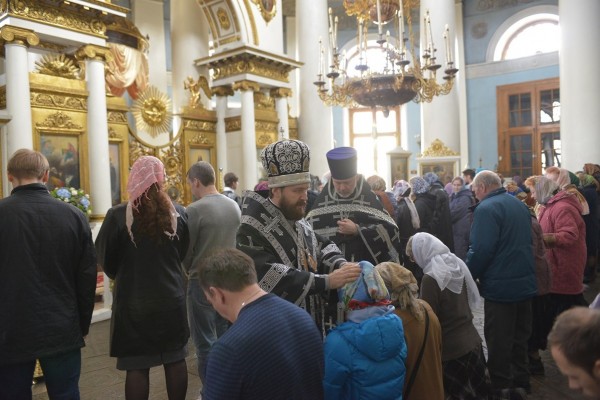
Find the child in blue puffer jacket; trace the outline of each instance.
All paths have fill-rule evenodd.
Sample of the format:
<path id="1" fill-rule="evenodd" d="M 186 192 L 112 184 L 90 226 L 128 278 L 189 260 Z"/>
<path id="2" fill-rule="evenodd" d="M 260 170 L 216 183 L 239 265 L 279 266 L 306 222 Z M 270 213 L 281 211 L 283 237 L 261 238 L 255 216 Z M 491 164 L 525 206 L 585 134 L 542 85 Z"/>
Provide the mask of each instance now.
<path id="1" fill-rule="evenodd" d="M 344 302 L 347 312 L 346 321 L 331 331 L 326 338 L 324 346 L 325 354 L 325 369 L 324 384 L 325 400 L 402 400 L 402 395 L 406 370 L 405 365 L 407 351 L 401 319 L 395 315 L 385 284 L 371 263 L 363 261 L 359 263 L 363 271 L 356 281 L 347 285 L 339 291 L 340 300 Z"/>

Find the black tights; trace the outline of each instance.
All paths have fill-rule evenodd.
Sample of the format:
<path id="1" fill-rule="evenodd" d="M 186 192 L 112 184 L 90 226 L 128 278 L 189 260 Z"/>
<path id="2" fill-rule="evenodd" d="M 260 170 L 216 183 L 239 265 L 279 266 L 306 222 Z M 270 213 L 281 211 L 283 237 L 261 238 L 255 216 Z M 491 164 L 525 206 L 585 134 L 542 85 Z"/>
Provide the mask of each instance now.
<path id="1" fill-rule="evenodd" d="M 185 400 L 188 384 L 187 367 L 185 359 L 180 361 L 164 365 L 165 376 L 168 396 L 169 400 Z M 128 370 L 126 375 L 125 390 L 125 396 L 127 400 L 147 400 L 149 397 L 149 369 L 143 369 L 141 370 Z"/>

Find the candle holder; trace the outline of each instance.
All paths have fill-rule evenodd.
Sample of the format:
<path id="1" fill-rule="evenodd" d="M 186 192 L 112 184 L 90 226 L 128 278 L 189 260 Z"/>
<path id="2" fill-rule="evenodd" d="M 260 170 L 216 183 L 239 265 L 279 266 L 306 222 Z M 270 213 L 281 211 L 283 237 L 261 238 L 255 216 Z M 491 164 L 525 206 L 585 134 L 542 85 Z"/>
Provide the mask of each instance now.
<path id="1" fill-rule="evenodd" d="M 443 66 L 437 62 L 435 43 L 432 35 L 430 14 L 427 10 L 421 26 L 423 49 L 420 59 L 416 51 L 411 10 L 419 5 L 413 0 L 343 0 L 346 14 L 357 18 L 357 34 L 359 61 L 355 68 L 359 73 L 358 77 L 347 76 L 345 54 L 339 54 L 337 43 L 337 30 L 338 20 L 329 8 L 329 50 L 332 55 L 328 73 L 322 71 L 323 49 L 320 41 L 320 64 L 316 84 L 319 97 L 325 104 L 346 107 L 354 107 L 358 105 L 369 107 L 381 107 L 385 110 L 412 100 L 416 102 L 431 102 L 434 97 L 448 94 L 452 89 L 455 77 L 458 71 L 452 59 L 449 27 L 445 26 L 443 37 L 446 56 L 443 80 L 438 82 L 437 71 Z M 372 22 L 378 26 L 378 37 L 376 41 L 382 49 L 382 55 L 386 58 L 381 71 L 373 71 L 365 57 L 367 49 L 367 28 Z M 383 26 L 393 21 L 399 48 L 390 47 L 391 28 L 383 35 Z M 408 37 L 405 37 L 405 27 L 408 27 Z"/>

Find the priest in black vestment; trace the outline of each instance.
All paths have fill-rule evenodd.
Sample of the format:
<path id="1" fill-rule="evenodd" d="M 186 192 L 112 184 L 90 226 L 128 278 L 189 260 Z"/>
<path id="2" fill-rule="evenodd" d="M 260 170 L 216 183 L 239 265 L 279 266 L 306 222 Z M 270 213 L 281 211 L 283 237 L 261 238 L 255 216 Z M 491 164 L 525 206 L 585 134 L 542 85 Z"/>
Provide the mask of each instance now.
<path id="1" fill-rule="evenodd" d="M 337 314 L 337 294 L 335 290 L 347 283 L 352 282 L 360 275 L 360 267 L 354 263 L 348 263 L 334 242 L 315 234 L 312 228 L 303 217 L 307 202 L 307 192 L 310 180 L 309 167 L 310 154 L 308 146 L 303 142 L 295 140 L 281 140 L 267 146 L 261 153 L 261 160 L 269 176 L 268 181 L 269 190 L 260 192 L 245 191 L 243 195 L 241 225 L 237 234 L 237 247 L 254 259 L 259 286 L 264 290 L 275 294 L 307 310 L 325 335 L 326 326 L 336 323 L 340 319 Z"/>
<path id="2" fill-rule="evenodd" d="M 329 151 L 327 156 L 332 178 L 322 190 L 306 218 L 313 227 L 316 233 L 335 242 L 349 261 L 368 261 L 375 265 L 387 261 L 398 262 L 399 236 L 398 228 L 394 220 L 385 210 L 362 175 L 357 174 L 357 151 L 351 147 L 340 147 Z"/>

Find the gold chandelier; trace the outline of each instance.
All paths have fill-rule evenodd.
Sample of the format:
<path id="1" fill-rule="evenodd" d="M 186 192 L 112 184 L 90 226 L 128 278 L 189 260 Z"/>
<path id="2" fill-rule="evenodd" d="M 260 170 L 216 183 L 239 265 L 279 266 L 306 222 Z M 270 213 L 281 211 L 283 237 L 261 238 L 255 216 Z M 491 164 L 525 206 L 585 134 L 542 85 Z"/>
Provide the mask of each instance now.
<path id="1" fill-rule="evenodd" d="M 431 102 L 435 96 L 446 95 L 451 91 L 457 71 L 451 53 L 449 30 L 447 24 L 443 35 L 446 53 L 444 82 L 438 83 L 436 75 L 441 66 L 436 60 L 436 51 L 431 30 L 431 19 L 427 9 L 420 31 L 423 43 L 420 60 L 416 52 L 411 10 L 419 7 L 419 0 L 344 0 L 343 4 L 347 15 L 357 17 L 358 63 L 355 68 L 359 73 L 359 77 L 351 77 L 346 74 L 347 62 L 345 52 L 340 54 L 337 42 L 338 17 L 333 17 L 331 8 L 329 8 L 329 70 L 326 72 L 325 52 L 322 41 L 319 42 L 319 70 L 315 84 L 320 98 L 325 104 L 346 107 L 360 105 L 370 107 L 383 107 L 385 117 L 389 112 L 389 108 L 406 103 L 411 100 L 417 102 Z M 368 28 L 372 21 L 378 26 L 378 43 L 385 59 L 383 70 L 375 71 L 369 66 L 367 58 L 367 40 Z M 383 34 L 383 27 L 387 24 L 394 25 L 399 48 L 390 45 L 390 30 Z M 408 36 L 404 27 L 408 27 Z"/>

